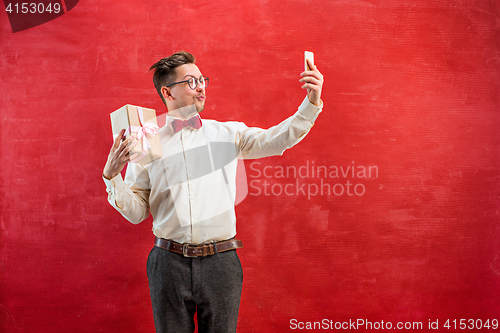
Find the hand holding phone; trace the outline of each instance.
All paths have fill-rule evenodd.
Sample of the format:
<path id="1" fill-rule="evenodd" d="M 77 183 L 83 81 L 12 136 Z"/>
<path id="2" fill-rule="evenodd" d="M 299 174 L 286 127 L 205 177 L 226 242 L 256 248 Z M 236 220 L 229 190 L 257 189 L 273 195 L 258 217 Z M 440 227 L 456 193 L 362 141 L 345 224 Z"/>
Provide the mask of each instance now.
<path id="1" fill-rule="evenodd" d="M 309 101 L 313 104 L 317 106 L 321 106 L 321 94 L 323 83 L 323 76 L 318 70 L 314 64 L 314 53 L 309 51 L 304 51 L 304 65 L 305 71 L 301 74 L 302 78 L 298 81 L 303 83 L 302 88 L 307 90 L 307 94 Z M 306 72 L 312 72 L 311 74 L 309 73 L 306 74 Z M 310 67 L 314 66 L 314 70 Z"/>
<path id="2" fill-rule="evenodd" d="M 305 71 L 309 71 L 313 70 L 309 67 L 309 64 L 314 65 L 314 53 L 309 51 L 305 51 L 304 54 L 304 67 Z M 308 65 L 308 61 L 309 59 L 309 63 Z"/>

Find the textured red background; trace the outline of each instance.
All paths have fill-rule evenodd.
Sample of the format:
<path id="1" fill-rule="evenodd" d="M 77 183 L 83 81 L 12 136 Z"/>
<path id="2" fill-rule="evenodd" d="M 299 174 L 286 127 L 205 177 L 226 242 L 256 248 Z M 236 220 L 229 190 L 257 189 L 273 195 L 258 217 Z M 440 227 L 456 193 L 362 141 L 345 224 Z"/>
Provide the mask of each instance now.
<path id="1" fill-rule="evenodd" d="M 238 332 L 289 332 L 291 318 L 304 321 L 364 319 L 387 322 L 440 320 L 440 326 L 447 319 L 500 319 L 500 230 L 499 219 L 500 144 L 499 83 L 500 53 L 500 2 L 464 0 L 304 1 L 179 1 L 81 0 L 74 9 L 51 22 L 13 34 L 5 11 L 0 14 L 0 158 L 1 213 L 0 220 L 0 331 L 11 332 L 150 332 L 154 330 L 145 269 L 147 256 L 152 246 L 151 219 L 137 226 L 128 223 L 107 203 L 104 185 L 100 177 L 111 143 L 110 112 L 129 102 L 166 112 L 153 87 L 148 67 L 159 59 L 181 49 L 193 52 L 203 73 L 211 78 L 204 117 L 222 120 L 237 120 L 263 127 L 272 126 L 293 113 L 305 95 L 298 82 L 304 50 L 315 51 L 317 65 L 325 76 L 323 113 L 306 139 L 281 157 L 264 158 L 258 168 L 310 164 L 322 166 L 378 166 L 378 177 L 370 179 L 325 179 L 330 183 L 363 183 L 366 190 L 362 196 L 336 195 L 249 195 L 237 208 L 239 238 L 246 243 L 240 253 L 245 275 Z M 258 177 L 246 161 L 248 179 L 284 185 L 296 179 Z M 304 184 L 320 183 L 320 178 L 299 179 Z"/>

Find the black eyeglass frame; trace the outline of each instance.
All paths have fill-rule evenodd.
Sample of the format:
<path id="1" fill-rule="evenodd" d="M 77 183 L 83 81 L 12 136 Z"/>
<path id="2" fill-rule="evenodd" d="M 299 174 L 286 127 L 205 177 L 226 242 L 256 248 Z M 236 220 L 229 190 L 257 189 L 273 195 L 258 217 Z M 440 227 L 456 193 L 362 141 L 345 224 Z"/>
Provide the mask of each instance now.
<path id="1" fill-rule="evenodd" d="M 200 78 L 197 78 L 193 76 L 194 77 L 191 77 L 187 80 L 176 82 L 170 84 L 165 86 L 165 87 L 169 87 L 173 85 L 187 82 L 190 89 L 195 90 L 198 86 L 202 77 L 204 80 L 204 88 L 207 88 L 209 83 L 209 78 L 205 76 L 201 76 Z M 190 83 L 188 82 L 192 80 L 193 78 L 195 81 L 195 85 L 193 88 Z"/>

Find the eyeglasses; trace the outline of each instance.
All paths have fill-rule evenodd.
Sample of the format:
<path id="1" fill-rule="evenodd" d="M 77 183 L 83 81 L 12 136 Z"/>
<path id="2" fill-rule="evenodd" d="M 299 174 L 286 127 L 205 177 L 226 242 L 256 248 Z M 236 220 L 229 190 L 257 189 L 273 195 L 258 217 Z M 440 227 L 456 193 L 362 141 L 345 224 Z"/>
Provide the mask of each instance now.
<path id="1" fill-rule="evenodd" d="M 194 90 L 195 89 L 200 85 L 201 88 L 205 88 L 208 87 L 209 79 L 209 78 L 205 76 L 202 76 L 199 78 L 192 77 L 187 80 L 176 82 L 170 84 L 165 87 L 168 87 L 176 84 L 183 83 L 187 82 L 190 89 Z"/>

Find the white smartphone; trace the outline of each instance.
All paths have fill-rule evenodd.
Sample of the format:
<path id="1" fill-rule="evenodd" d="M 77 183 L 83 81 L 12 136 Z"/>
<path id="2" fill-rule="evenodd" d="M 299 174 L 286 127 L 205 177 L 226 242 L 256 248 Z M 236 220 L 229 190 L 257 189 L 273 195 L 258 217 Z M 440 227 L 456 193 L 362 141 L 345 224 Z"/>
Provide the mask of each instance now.
<path id="1" fill-rule="evenodd" d="M 309 51 L 305 51 L 304 54 L 304 67 L 306 71 L 310 71 L 312 69 L 308 66 L 307 61 L 308 59 L 309 61 L 309 62 L 312 66 L 314 63 L 314 53 Z"/>

